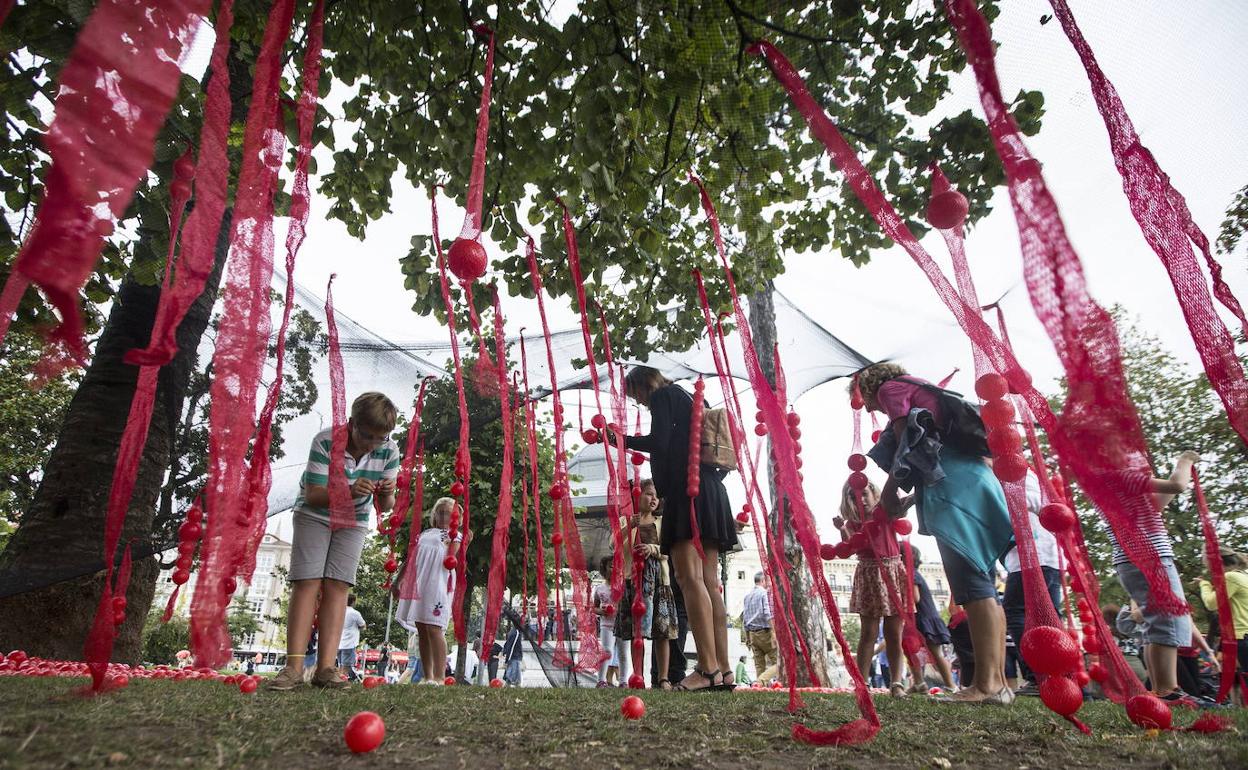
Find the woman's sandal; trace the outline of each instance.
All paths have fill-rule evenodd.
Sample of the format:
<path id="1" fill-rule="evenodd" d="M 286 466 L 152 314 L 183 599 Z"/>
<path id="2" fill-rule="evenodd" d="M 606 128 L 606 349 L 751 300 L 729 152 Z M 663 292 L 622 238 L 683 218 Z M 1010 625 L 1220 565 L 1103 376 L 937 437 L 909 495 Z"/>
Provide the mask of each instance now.
<path id="1" fill-rule="evenodd" d="M 734 673 L 730 671 L 720 671 L 715 672 L 720 678 L 720 684 L 714 685 L 711 688 L 720 691 L 732 691 L 736 689 L 735 681 L 731 682 L 727 681 L 729 677 L 735 677 Z"/>
<path id="2" fill-rule="evenodd" d="M 665 691 L 671 691 L 673 687 L 669 679 L 664 678 L 659 680 L 658 689 Z"/>
<path id="3" fill-rule="evenodd" d="M 717 672 L 706 672 L 695 668 L 692 673 L 702 676 L 709 684 L 699 687 L 687 687 L 683 681 L 675 685 L 673 689 L 677 691 L 688 692 L 701 692 L 715 690 L 714 679 Z"/>

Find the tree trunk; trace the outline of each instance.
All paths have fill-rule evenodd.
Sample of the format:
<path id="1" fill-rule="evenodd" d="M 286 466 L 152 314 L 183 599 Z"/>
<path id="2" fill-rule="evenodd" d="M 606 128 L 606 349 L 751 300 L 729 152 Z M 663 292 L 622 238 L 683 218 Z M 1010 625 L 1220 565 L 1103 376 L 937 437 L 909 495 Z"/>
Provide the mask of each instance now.
<path id="1" fill-rule="evenodd" d="M 24 648 L 29 654 L 56 659 L 80 659 L 103 587 L 103 532 L 112 477 L 120 443 L 136 387 L 138 368 L 122 362 L 125 352 L 148 344 L 160 295 L 160 285 L 144 286 L 127 274 L 120 287 L 91 362 L 70 405 L 34 500 L 0 558 L 0 574 L 37 588 L 0 599 L 0 649 Z M 176 332 L 180 352 L 159 374 L 155 406 L 120 544 L 146 541 L 150 533 L 189 379 L 197 360 L 197 347 L 211 316 L 228 247 L 230 215 L 227 211 L 217 243 L 215 270 Z M 115 642 L 113 660 L 136 663 L 141 650 L 141 632 L 153 598 L 158 563 L 154 555 L 135 560 L 127 592 L 128 610 Z"/>
<path id="2" fill-rule="evenodd" d="M 820 685 L 828 686 L 829 666 L 826 652 L 827 646 L 819 600 L 813 597 L 813 584 L 800 545 L 796 539 L 787 506 L 782 506 L 777 493 L 774 458 L 768 453 L 768 480 L 773 493 L 769 526 L 784 533 L 784 556 L 791 589 L 790 602 L 795 622 L 806 639 L 815 673 L 824 678 Z M 771 385 L 775 386 L 776 361 L 775 350 L 777 336 L 773 296 L 774 284 L 769 280 L 763 289 L 748 296 L 750 330 L 763 374 Z M 788 672 L 782 656 L 780 660 L 782 677 L 786 682 L 795 676 L 798 686 L 810 686 L 809 674 L 800 658 L 797 672 Z"/>

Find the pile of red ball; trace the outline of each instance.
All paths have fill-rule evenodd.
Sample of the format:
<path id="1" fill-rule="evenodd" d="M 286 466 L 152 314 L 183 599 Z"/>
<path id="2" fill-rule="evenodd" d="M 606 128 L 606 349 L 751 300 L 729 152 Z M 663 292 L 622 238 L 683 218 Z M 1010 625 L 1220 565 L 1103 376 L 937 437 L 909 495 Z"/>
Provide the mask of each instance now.
<path id="1" fill-rule="evenodd" d="M 124 688 L 134 679 L 147 679 L 177 681 L 215 681 L 237 688 L 244 694 L 254 693 L 258 688 L 261 677 L 242 674 L 226 675 L 207 667 L 191 668 L 178 668 L 162 665 L 150 667 L 113 663 L 109 663 L 106 669 L 102 690 L 110 690 Z M 5 655 L 0 653 L 0 677 L 24 676 L 37 677 L 87 678 L 91 676 L 91 671 L 87 663 L 80 661 L 51 660 L 28 656 L 24 650 L 14 650 Z"/>

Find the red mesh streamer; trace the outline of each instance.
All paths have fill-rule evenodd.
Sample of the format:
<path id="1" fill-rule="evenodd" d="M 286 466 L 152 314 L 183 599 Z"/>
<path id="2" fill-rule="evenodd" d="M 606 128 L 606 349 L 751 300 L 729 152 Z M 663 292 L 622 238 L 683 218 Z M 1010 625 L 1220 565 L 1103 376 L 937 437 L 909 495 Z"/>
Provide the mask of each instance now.
<path id="1" fill-rule="evenodd" d="M 447 317 L 455 376 L 460 424 L 455 464 L 455 475 L 467 490 L 471 476 L 470 433 L 470 423 L 464 385 L 464 376 L 455 321 L 455 309 L 451 298 L 449 283 L 446 272 L 446 261 L 439 233 L 435 188 L 430 188 L 432 234 L 437 256 L 441 293 Z M 463 617 L 462 601 L 465 582 L 461 571 L 457 576 L 452 611 L 456 640 L 461 645 L 466 644 L 466 630 Z M 466 535 L 460 542 L 457 570 L 463 570 L 468 539 Z M 469 501 L 465 494 L 462 523 L 463 531 L 468 532 Z"/>
<path id="2" fill-rule="evenodd" d="M 50 334 L 51 349 L 45 354 L 43 372 L 49 375 L 69 360 L 82 365 L 88 356 L 77 298 L 97 263 L 104 239 L 127 209 L 135 187 L 152 163 L 155 139 L 176 96 L 181 76 L 178 64 L 210 4 L 207 0 L 170 0 L 158 4 L 140 0 L 100 0 L 78 36 L 75 46 L 60 72 L 53 120 L 44 142 L 51 160 L 33 230 L 17 256 L 0 301 L 0 340 L 1 344 L 26 286 L 34 282 L 60 314 L 61 322 Z"/>
<path id="3" fill-rule="evenodd" d="M 421 382 L 412 416 L 410 421 L 404 455 L 396 481 L 396 502 L 395 509 L 397 517 L 389 530 L 392 552 L 395 548 L 394 538 L 410 510 L 412 518 L 404 563 L 408 566 L 399 585 L 399 598 L 413 600 L 420 598 L 414 559 L 419 538 L 423 525 L 423 490 L 424 446 L 421 430 L 424 401 L 428 385 L 432 377 L 426 377 Z"/>
<path id="4" fill-rule="evenodd" d="M 540 483 L 535 405 L 529 396 L 531 392 L 527 374 L 528 370 L 525 340 L 521 333 L 520 341 L 525 399 L 525 413 L 530 479 L 528 487 L 531 491 L 534 517 L 535 537 L 535 588 L 537 596 L 536 616 L 539 620 L 537 637 L 540 645 L 544 635 L 544 622 L 548 604 L 545 565 L 545 551 L 542 527 L 541 509 L 543 496 Z M 542 305 L 539 275 L 537 271 L 533 240 L 529 237 L 526 247 L 526 254 L 538 295 L 539 309 Z M 549 332 L 545 324 L 544 308 L 542 309 L 543 329 L 548 338 Z M 523 498 L 527 503 L 528 495 L 526 491 Z"/>
<path id="5" fill-rule="evenodd" d="M 608 473 L 607 500 L 608 518 L 617 522 L 633 510 L 634 500 L 628 485 L 628 469 L 630 465 L 624 442 L 624 428 L 627 424 L 627 407 L 623 384 L 623 369 L 615 365 L 610 340 L 610 333 L 605 314 L 600 304 L 595 302 L 602 332 L 601 336 L 610 389 L 612 416 L 613 422 L 608 423 L 608 428 L 615 426 L 619 430 L 611 430 L 616 437 L 615 445 L 602 439 Z M 612 601 L 617 603 L 623 592 L 623 575 L 613 562 L 612 587 Z M 620 527 L 612 526 L 613 553 L 619 553 L 619 544 L 623 533 Z M 640 475 L 637 466 L 633 466 L 635 483 L 640 484 Z M 696 536 L 696 522 L 695 518 L 695 539 L 701 553 L 700 538 Z M 636 416 L 640 423 L 640 409 Z M 616 454 L 613 460 L 612 454 L 613 449 Z"/>
<path id="6" fill-rule="evenodd" d="M 794 725 L 794 738 L 802 741 L 833 744 L 860 743 L 870 739 L 878 731 L 880 723 L 868 689 L 844 635 L 837 606 L 823 572 L 816 523 L 807 502 L 795 462 L 794 441 L 789 434 L 784 402 L 768 382 L 764 375 L 753 344 L 748 321 L 741 306 L 724 247 L 718 219 L 712 201 L 698 178 L 691 175 L 691 179 L 698 187 L 733 304 L 747 372 L 770 438 L 778 488 L 784 491 L 795 537 L 802 549 L 817 595 L 821 599 L 833 633 L 840 648 L 844 664 L 853 681 L 857 705 L 864 718 L 827 732 L 810 731 L 800 725 Z M 777 354 L 776 380 L 782 394 L 783 369 Z"/>
<path id="7" fill-rule="evenodd" d="M 487 146 L 489 126 L 489 110 L 494 67 L 495 33 L 482 23 L 474 27 L 474 32 L 479 36 L 488 38 L 487 55 L 484 76 L 469 183 L 466 197 L 465 216 L 459 237 L 463 239 L 480 240 L 483 218 L 483 199 L 485 172 L 485 158 Z"/>
<path id="8" fill-rule="evenodd" d="M 528 575 L 530 559 L 530 541 L 528 519 L 529 496 L 527 475 L 522 473 L 520 482 L 521 488 L 521 529 L 523 540 L 521 581 L 522 615 L 527 613 L 529 593 L 528 586 Z M 525 432 L 526 450 L 530 440 L 528 432 L 529 420 L 529 405 L 530 401 L 527 387 L 522 390 L 520 386 L 518 373 L 512 373 L 512 390 L 517 396 L 516 405 L 521 409 Z M 522 340 L 523 327 L 520 331 Z"/>
<path id="9" fill-rule="evenodd" d="M 503 437 L 503 457 L 499 479 L 498 508 L 494 525 L 489 575 L 487 587 L 487 600 L 482 633 L 482 650 L 487 653 L 494 641 L 506 582 L 506 565 L 512 515 L 512 483 L 514 471 L 514 425 L 512 403 L 512 392 L 509 386 L 504 321 L 496 287 L 493 298 L 494 316 L 493 320 L 496 367 L 499 389 Z"/>
<path id="10" fill-rule="evenodd" d="M 354 527 L 356 522 L 352 488 L 347 483 L 345 468 L 345 456 L 349 446 L 349 432 L 346 403 L 344 367 L 333 307 L 332 285 L 337 273 L 331 275 L 327 284 L 325 307 L 328 348 L 327 354 L 331 386 L 332 422 L 331 449 L 327 487 L 330 501 L 331 529 L 335 530 Z"/>
<path id="11" fill-rule="evenodd" d="M 199 665 L 219 667 L 229 660 L 231 643 L 225 617 L 241 549 L 245 549 L 250 525 L 245 513 L 249 494 L 246 458 L 256 425 L 256 397 L 265 361 L 271 324 L 269 294 L 272 274 L 274 197 L 285 143 L 284 132 L 276 128 L 283 48 L 290 34 L 294 0 L 275 0 L 268 18 L 252 84 L 252 98 L 243 139 L 243 155 L 234 207 L 231 255 L 227 269 L 215 355 L 211 399 L 206 529 L 191 616 L 191 645 Z"/>
<path id="12" fill-rule="evenodd" d="M 268 496 L 272 481 L 270 450 L 272 438 L 272 426 L 283 382 L 287 330 L 294 305 L 294 271 L 296 258 L 304 240 L 310 211 L 308 174 L 312 148 L 312 134 L 315 122 L 322 49 L 324 0 L 317 0 L 310 21 L 301 82 L 302 89 L 297 111 L 298 146 L 286 243 L 284 308 L 276 340 L 274 376 L 260 414 L 249 467 L 249 499 L 247 514 L 251 522 L 249 540 L 240 555 L 242 562 L 238 575 L 249 584 L 254 573 L 256 553 L 267 526 Z"/>
<path id="13" fill-rule="evenodd" d="M 1107 79 L 1064 0 L 1049 0 L 1059 21 L 1078 53 L 1091 83 L 1091 88 L 1109 135 L 1111 149 L 1128 202 L 1145 238 L 1165 266 L 1212 387 L 1221 397 L 1231 424 L 1243 441 L 1248 444 L 1248 383 L 1234 349 L 1234 339 L 1218 315 L 1192 248 L 1193 242 L 1202 252 L 1211 275 L 1216 298 L 1238 318 L 1243 332 L 1248 337 L 1248 318 L 1221 275 L 1221 267 L 1211 253 L 1208 239 L 1194 221 L 1185 200 L 1140 139 L 1113 84 Z"/>
<path id="14" fill-rule="evenodd" d="M 1211 582 L 1215 590 L 1218 618 L 1223 656 L 1220 685 L 1216 700 L 1221 702 L 1229 695 L 1236 677 L 1238 657 L 1237 652 L 1238 641 L 1226 583 L 1225 570 L 1221 557 L 1217 532 L 1213 524 L 1197 471 L 1194 467 L 1192 472 L 1195 497 L 1205 543 L 1205 556 L 1209 569 Z"/>
<path id="15" fill-rule="evenodd" d="M 980 81 L 991 78 L 991 85 L 980 88 L 999 153 L 1003 157 L 1022 237 L 1026 276 L 1035 308 L 1055 345 L 1071 385 L 1068 400 L 1060 419 L 1052 413 L 1043 395 L 1030 385 L 1029 379 L 1011 352 L 997 340 L 979 314 L 979 309 L 966 304 L 885 198 L 832 121 L 808 93 L 799 74 L 776 48 L 766 41 L 751 45 L 750 52 L 761 54 L 844 175 L 851 188 L 887 234 L 916 261 L 972 342 L 987 354 L 995 369 L 1005 375 L 1013 389 L 1022 394 L 1049 434 L 1058 454 L 1073 470 L 1102 513 L 1131 561 L 1145 574 L 1160 611 L 1185 614 L 1188 605 L 1170 590 L 1162 564 L 1139 523 L 1153 514 L 1151 494 L 1133 491 L 1123 482 L 1132 475 L 1151 473 L 1138 417 L 1127 395 L 1117 337 L 1111 317 L 1088 296 L 1077 256 L 1066 239 L 1056 207 L 1001 98 L 991 67 L 992 50 L 985 23 L 972 4 L 955 3 L 980 21 L 972 44 L 965 44 Z M 962 35 L 966 23 L 959 18 L 954 21 Z"/>
<path id="16" fill-rule="evenodd" d="M 564 434 L 564 418 L 547 317 L 545 312 L 540 268 L 537 262 L 535 246 L 531 236 L 527 236 L 526 256 L 530 270 L 531 282 L 536 295 L 546 349 L 548 369 L 551 380 L 552 411 L 554 419 L 555 463 L 552 473 L 552 490 L 560 489 L 558 497 L 551 493 L 554 512 L 553 534 L 559 534 L 563 539 L 573 583 L 573 600 L 578 612 L 580 659 L 574 663 L 568 654 L 561 614 L 557 623 L 557 647 L 553 662 L 586 673 L 594 672 L 611 654 L 601 649 L 598 638 L 589 578 L 571 501 L 568 494 L 568 480 Z M 555 545 L 556 609 L 562 612 L 561 548 Z M 537 470 L 534 464 L 534 478 L 536 482 Z"/>

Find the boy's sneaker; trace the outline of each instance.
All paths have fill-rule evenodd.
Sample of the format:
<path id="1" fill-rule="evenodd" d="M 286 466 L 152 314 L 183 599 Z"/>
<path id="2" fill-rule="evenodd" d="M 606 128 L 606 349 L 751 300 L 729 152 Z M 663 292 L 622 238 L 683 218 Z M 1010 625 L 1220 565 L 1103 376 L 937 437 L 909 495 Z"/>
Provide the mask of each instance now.
<path id="1" fill-rule="evenodd" d="M 269 690 L 282 691 L 292 690 L 305 684 L 302 670 L 289 666 L 285 666 L 280 672 L 265 683 L 265 688 Z"/>
<path id="2" fill-rule="evenodd" d="M 317 670 L 311 681 L 311 686 L 326 689 L 343 689 L 348 687 L 348 682 L 342 676 L 339 670 L 333 667 Z"/>
<path id="3" fill-rule="evenodd" d="M 1014 691 L 1015 696 L 1032 697 L 1039 697 L 1039 689 L 1033 682 L 1027 681 L 1021 687 Z"/>

